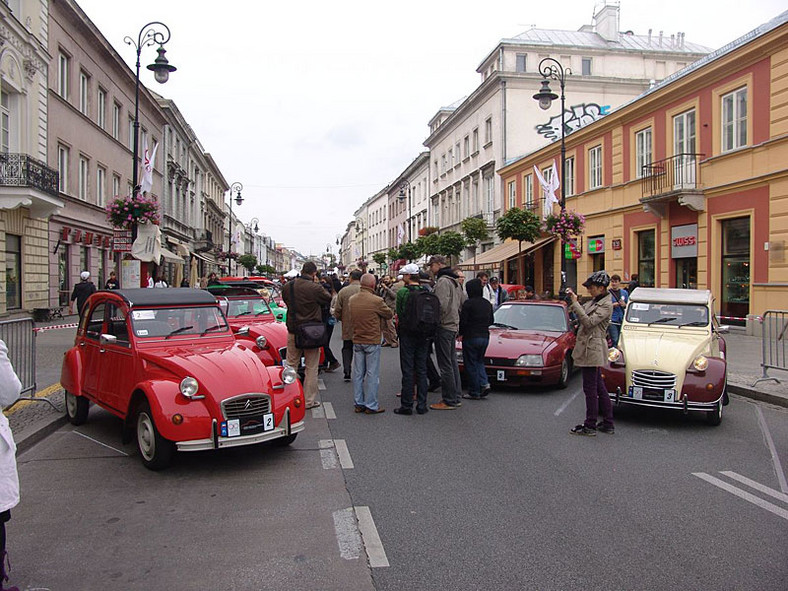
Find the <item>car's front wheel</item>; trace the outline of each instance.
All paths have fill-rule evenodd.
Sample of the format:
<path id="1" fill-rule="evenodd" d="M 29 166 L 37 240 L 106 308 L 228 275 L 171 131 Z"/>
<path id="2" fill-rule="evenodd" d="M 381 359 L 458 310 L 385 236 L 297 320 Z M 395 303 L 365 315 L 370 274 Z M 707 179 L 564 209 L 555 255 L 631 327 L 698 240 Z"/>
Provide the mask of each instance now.
<path id="1" fill-rule="evenodd" d="M 557 387 L 562 389 L 566 388 L 568 383 L 571 370 L 571 362 L 568 355 L 563 359 L 560 371 L 559 379 L 557 383 Z"/>
<path id="2" fill-rule="evenodd" d="M 292 434 L 275 440 L 275 444 L 278 446 L 284 447 L 289 445 L 293 443 L 296 439 L 298 434 Z"/>
<path id="3" fill-rule="evenodd" d="M 705 417 L 708 424 L 713 426 L 717 426 L 721 424 L 722 416 L 723 404 L 723 400 L 722 396 L 715 406 L 714 410 L 706 411 Z"/>
<path id="4" fill-rule="evenodd" d="M 65 393 L 65 405 L 67 418 L 72 425 L 78 426 L 84 424 L 87 420 L 89 409 L 89 402 L 87 398 L 80 396 L 78 396 L 66 390 Z"/>
<path id="5" fill-rule="evenodd" d="M 136 421 L 136 434 L 137 444 L 144 466 L 154 471 L 162 470 L 170 465 L 175 449 L 174 443 L 162 437 L 156 428 L 148 402 L 144 400 L 138 409 Z"/>

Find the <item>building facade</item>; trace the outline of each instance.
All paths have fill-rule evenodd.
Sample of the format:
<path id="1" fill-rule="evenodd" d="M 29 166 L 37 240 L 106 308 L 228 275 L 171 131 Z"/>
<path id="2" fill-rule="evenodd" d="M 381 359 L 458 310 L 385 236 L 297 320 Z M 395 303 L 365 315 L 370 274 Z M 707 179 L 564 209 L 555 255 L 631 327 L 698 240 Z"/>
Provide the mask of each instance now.
<path id="1" fill-rule="evenodd" d="M 788 229 L 788 101 L 788 12 L 674 75 L 630 103 L 567 137 L 567 159 L 574 159 L 575 183 L 565 206 L 586 216 L 586 228 L 573 249 L 554 248 L 542 267 L 535 269 L 534 281 L 539 289 L 557 290 L 560 256 L 567 256 L 568 284 L 575 287 L 592 270 L 604 269 L 628 279 L 636 273 L 642 286 L 709 289 L 716 295 L 718 313 L 728 322 L 744 324 L 769 309 L 784 309 L 788 298 L 788 260 L 785 253 Z M 542 170 L 559 157 L 559 141 L 501 168 L 504 185 L 512 187 L 515 206 L 530 206 L 525 189 L 535 166 Z"/>

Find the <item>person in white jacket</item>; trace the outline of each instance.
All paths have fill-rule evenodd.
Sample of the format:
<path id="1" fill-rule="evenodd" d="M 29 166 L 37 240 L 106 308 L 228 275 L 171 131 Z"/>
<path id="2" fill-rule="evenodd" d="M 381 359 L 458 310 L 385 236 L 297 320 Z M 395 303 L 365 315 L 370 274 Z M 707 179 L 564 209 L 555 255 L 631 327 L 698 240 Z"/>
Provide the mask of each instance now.
<path id="1" fill-rule="evenodd" d="M 0 411 L 0 588 L 9 591 L 19 590 L 17 587 L 4 588 L 4 582 L 8 580 L 7 569 L 6 537 L 5 524 L 10 518 L 10 509 L 16 506 L 19 501 L 19 484 L 16 460 L 16 446 L 7 417 Z M 0 339 L 0 406 L 4 408 L 14 403 L 20 396 L 22 385 L 14 370 L 8 357 L 8 350 L 6 344 Z"/>

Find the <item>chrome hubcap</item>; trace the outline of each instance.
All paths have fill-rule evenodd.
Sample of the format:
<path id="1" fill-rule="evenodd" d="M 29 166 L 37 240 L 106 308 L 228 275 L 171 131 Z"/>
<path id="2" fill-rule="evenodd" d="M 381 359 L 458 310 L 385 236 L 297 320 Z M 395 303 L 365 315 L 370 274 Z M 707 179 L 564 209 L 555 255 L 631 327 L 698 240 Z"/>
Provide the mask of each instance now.
<path id="1" fill-rule="evenodd" d="M 150 417 L 145 413 L 140 413 L 137 425 L 137 436 L 139 449 L 143 456 L 147 460 L 151 460 L 155 452 L 155 442 L 153 432 L 153 426 Z"/>

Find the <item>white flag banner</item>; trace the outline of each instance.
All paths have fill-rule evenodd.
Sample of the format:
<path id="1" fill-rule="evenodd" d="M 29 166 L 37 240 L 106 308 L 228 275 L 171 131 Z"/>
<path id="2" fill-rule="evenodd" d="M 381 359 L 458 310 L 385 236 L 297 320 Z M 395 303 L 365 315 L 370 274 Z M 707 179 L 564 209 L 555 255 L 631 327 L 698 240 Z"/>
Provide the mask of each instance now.
<path id="1" fill-rule="evenodd" d="M 238 246 L 241 242 L 242 238 L 242 231 L 243 229 L 241 224 L 239 223 L 236 228 L 232 238 L 232 243 L 236 248 L 236 252 Z"/>
<path id="2" fill-rule="evenodd" d="M 141 192 L 146 193 L 151 191 L 153 183 L 153 165 L 158 147 L 157 143 L 150 154 L 147 142 L 147 137 L 144 138 L 142 167 L 141 184 Z"/>
<path id="3" fill-rule="evenodd" d="M 160 265 L 161 253 L 161 230 L 159 226 L 151 223 L 146 223 L 137 225 L 137 237 L 132 246 L 132 256 L 137 259 L 144 262 L 153 262 Z"/>
<path id="4" fill-rule="evenodd" d="M 541 189 L 544 198 L 543 207 L 543 218 L 548 216 L 552 211 L 553 204 L 560 203 L 555 193 L 560 186 L 555 160 L 554 159 L 550 171 L 549 179 L 545 179 L 540 170 L 535 165 L 533 168 Z"/>
<path id="5" fill-rule="evenodd" d="M 402 224 L 400 224 L 397 229 L 397 246 L 401 246 L 403 242 L 403 238 L 405 233 L 404 228 Z"/>

